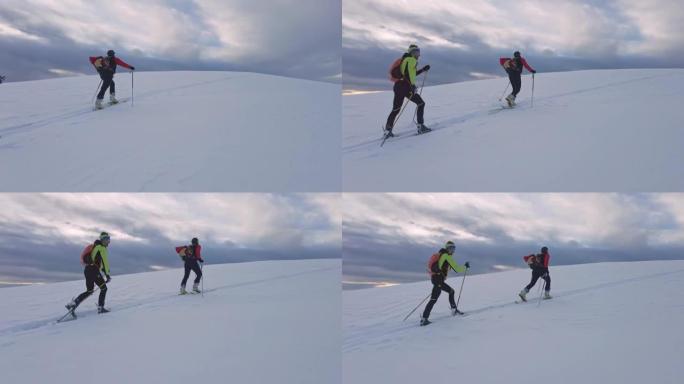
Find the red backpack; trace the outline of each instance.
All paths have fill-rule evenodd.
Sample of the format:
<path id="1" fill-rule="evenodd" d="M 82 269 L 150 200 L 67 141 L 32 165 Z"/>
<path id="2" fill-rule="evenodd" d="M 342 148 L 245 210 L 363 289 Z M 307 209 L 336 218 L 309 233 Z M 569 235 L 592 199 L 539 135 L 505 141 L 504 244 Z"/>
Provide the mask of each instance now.
<path id="1" fill-rule="evenodd" d="M 389 79 L 393 82 L 395 83 L 403 79 L 404 77 L 403 73 L 401 71 L 401 65 L 404 59 L 410 55 L 406 53 L 399 58 L 394 61 L 391 65 L 389 69 Z"/>
<path id="2" fill-rule="evenodd" d="M 432 255 L 431 256 L 428 261 L 427 265 L 427 269 L 430 274 L 438 274 L 442 272 L 439 269 L 438 263 L 441 256 L 439 252 Z"/>
<path id="3" fill-rule="evenodd" d="M 85 265 L 92 264 L 91 254 L 94 246 L 93 244 L 89 244 L 89 245 L 85 247 L 80 256 L 81 261 L 82 265 Z"/>

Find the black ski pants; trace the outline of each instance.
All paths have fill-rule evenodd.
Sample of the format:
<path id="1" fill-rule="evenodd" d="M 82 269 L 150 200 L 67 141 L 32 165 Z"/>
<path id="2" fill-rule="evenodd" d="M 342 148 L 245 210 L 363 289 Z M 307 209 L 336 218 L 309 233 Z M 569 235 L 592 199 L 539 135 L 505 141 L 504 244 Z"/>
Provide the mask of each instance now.
<path id="1" fill-rule="evenodd" d="M 84 270 L 84 274 L 86 279 L 86 286 L 87 290 L 79 295 L 75 300 L 77 306 L 94 292 L 94 287 L 96 283 L 100 290 L 98 302 L 98 306 L 104 306 L 107 289 L 105 281 L 101 275 L 99 269 L 96 265 L 87 265 Z"/>
<path id="2" fill-rule="evenodd" d="M 396 118 L 403 106 L 404 98 L 407 98 L 417 105 L 417 122 L 422 125 L 424 121 L 423 119 L 425 103 L 419 94 L 411 92 L 411 84 L 405 80 L 400 80 L 395 83 L 393 89 L 394 91 L 393 108 L 387 119 L 386 127 L 390 129 L 393 128 Z"/>
<path id="3" fill-rule="evenodd" d="M 532 277 L 530 282 L 525 288 L 527 292 L 533 287 L 534 287 L 537 281 L 540 277 L 546 282 L 545 291 L 550 291 L 551 287 L 551 281 L 548 269 L 546 268 L 538 268 L 532 270 Z"/>
<path id="4" fill-rule="evenodd" d="M 512 93 L 515 97 L 520 92 L 521 88 L 521 73 L 517 71 L 509 70 L 511 71 L 507 71 L 512 88 Z"/>
<path id="5" fill-rule="evenodd" d="M 199 283 L 202 276 L 202 272 L 200 268 L 197 260 L 193 259 L 187 259 L 186 257 L 184 276 L 181 283 L 182 286 L 185 286 L 189 277 L 191 269 L 196 275 L 196 279 L 195 277 L 194 283 Z"/>
<path id="6" fill-rule="evenodd" d="M 100 76 L 102 80 L 102 85 L 100 90 L 96 98 L 102 100 L 107 89 L 109 88 L 110 95 L 115 93 L 115 84 L 113 80 L 114 72 L 101 72 Z"/>
<path id="7" fill-rule="evenodd" d="M 455 293 L 454 289 L 445 283 L 445 278 L 441 275 L 432 275 L 431 280 L 433 286 L 430 299 L 427 304 L 424 310 L 422 317 L 427 319 L 429 316 L 433 307 L 437 301 L 442 291 L 449 292 L 449 301 L 451 308 L 455 308 L 456 304 L 454 299 Z"/>

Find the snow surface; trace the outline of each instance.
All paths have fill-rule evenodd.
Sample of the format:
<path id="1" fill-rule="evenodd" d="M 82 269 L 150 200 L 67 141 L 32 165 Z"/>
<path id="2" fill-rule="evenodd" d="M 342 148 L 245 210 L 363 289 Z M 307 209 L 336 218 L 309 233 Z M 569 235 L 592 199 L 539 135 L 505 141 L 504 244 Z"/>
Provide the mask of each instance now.
<path id="1" fill-rule="evenodd" d="M 63 306 L 69 299 L 84 290 L 83 280 L 35 286 L 0 289 L 0 370 L 3 383 L 294 383 L 341 383 L 341 260 L 304 260 L 300 261 L 273 261 L 205 266 L 205 295 L 177 295 L 182 269 L 114 276 L 108 286 L 107 305 L 113 312 L 101 315 L 96 314 L 96 297 L 90 297 L 78 307 L 78 320 L 55 324 L 55 320 L 66 312 Z"/>
<path id="2" fill-rule="evenodd" d="M 536 286 L 530 291 L 528 303 L 516 304 L 517 293 L 529 282 L 530 270 L 520 270 L 467 277 L 459 306 L 468 315 L 451 318 L 447 297 L 443 292 L 431 313 L 432 324 L 425 327 L 418 326 L 422 305 L 405 323 L 401 320 L 432 290 L 429 282 L 343 292 L 343 321 L 344 331 L 343 352 L 344 384 L 383 383 L 404 384 L 427 383 L 569 383 L 649 383 L 670 384 L 681 383 L 684 372 L 684 333 L 680 327 L 684 322 L 684 261 L 652 261 L 645 262 L 588 264 L 550 268 L 554 299 L 542 301 L 537 307 L 539 292 Z M 450 285 L 458 290 L 462 277 L 449 278 Z"/>
<path id="3" fill-rule="evenodd" d="M 684 189 L 683 165 L 684 119 L 681 90 L 684 86 L 684 69 L 626 69 L 622 70 L 597 70 L 555 73 L 537 73 L 535 80 L 534 105 L 530 103 L 532 76 L 523 76 L 523 89 L 518 96 L 518 105 L 514 110 L 502 109 L 499 100 L 508 79 L 493 79 L 427 87 L 422 92 L 426 102 L 425 123 L 436 130 L 428 135 L 414 136 L 415 127 L 411 120 L 415 110 L 414 103 L 409 103 L 394 129 L 401 136 L 389 140 L 380 148 L 381 131 L 392 105 L 392 92 L 343 96 L 343 186 L 345 191 L 435 192 L 440 191 L 570 192 L 579 191 L 679 191 Z"/>
<path id="4" fill-rule="evenodd" d="M 230 72 L 136 72 L 134 100 L 95 112 L 91 102 L 99 80 L 97 75 L 1 84 L 0 93 L 0 191 L 73 191 L 137 192 L 142 191 L 242 192 L 339 191 L 341 187 L 340 123 L 341 85 L 258 74 Z M 120 100 L 129 99 L 131 94 L 131 76 L 122 70 L 115 76 L 117 95 Z"/>

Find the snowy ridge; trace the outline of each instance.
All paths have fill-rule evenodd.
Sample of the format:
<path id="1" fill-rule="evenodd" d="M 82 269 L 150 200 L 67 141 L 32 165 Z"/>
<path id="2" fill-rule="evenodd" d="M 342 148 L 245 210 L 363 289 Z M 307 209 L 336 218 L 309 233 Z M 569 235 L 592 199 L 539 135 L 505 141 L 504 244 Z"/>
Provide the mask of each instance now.
<path id="1" fill-rule="evenodd" d="M 531 76 L 523 76 L 523 87 L 514 109 L 501 108 L 504 102 L 498 102 L 507 80 L 503 78 L 425 87 L 422 94 L 426 102 L 425 123 L 436 131 L 425 135 L 414 136 L 414 104 L 409 103 L 393 130 L 400 137 L 388 139 L 381 149 L 382 127 L 391 108 L 392 92 L 343 96 L 343 183 L 346 191 L 513 191 L 609 191 L 680 190 L 684 188 L 684 180 L 678 175 L 684 156 L 675 143 L 684 141 L 684 133 L 680 123 L 684 118 L 677 89 L 684 85 L 684 69 L 631 69 L 627 70 L 598 70 L 536 74 L 534 105 L 531 105 Z"/>
<path id="2" fill-rule="evenodd" d="M 527 383 L 533 376 L 535 381 L 555 383 L 599 382 L 614 383 L 678 383 L 684 370 L 680 363 L 684 334 L 678 331 L 684 318 L 684 299 L 680 296 L 684 283 L 684 261 L 655 261 L 647 262 L 586 264 L 551 268 L 553 300 L 544 300 L 538 307 L 539 287 L 535 286 L 528 295 L 529 303 L 515 304 L 517 293 L 529 280 L 529 270 L 520 270 L 467 277 L 459 308 L 467 315 L 451 317 L 447 297 L 443 292 L 434 308 L 431 317 L 433 324 L 419 328 L 418 323 L 424 304 L 404 323 L 402 318 L 430 292 L 430 282 L 343 292 L 344 331 L 343 354 L 346 383 L 371 383 L 380 380 L 399 384 L 414 383 L 429 375 L 439 383 L 448 383 L 454 379 L 441 376 L 445 371 L 458 372 L 459 382 L 480 383 Z M 448 283 L 458 291 L 461 280 L 460 276 L 449 279 Z M 630 371 L 624 367 L 644 367 Z"/>
<path id="3" fill-rule="evenodd" d="M 177 295 L 182 272 L 178 269 L 111 277 L 106 304 L 113 311 L 99 316 L 95 309 L 97 293 L 86 300 L 77 310 L 78 320 L 55 324 L 55 320 L 67 311 L 62 307 L 69 299 L 85 289 L 82 281 L 0 289 L 0 311 L 3 315 L 0 325 L 0 366 L 8 382 L 45 382 L 88 383 L 95 376 L 98 382 L 110 383 L 154 381 L 180 383 L 191 379 L 207 383 L 222 383 L 227 377 L 242 382 L 266 382 L 301 383 L 340 382 L 340 337 L 330 333 L 331 329 L 340 329 L 340 302 L 331 298 L 339 297 L 341 264 L 339 260 L 304 260 L 300 261 L 273 261 L 205 266 L 205 295 Z M 82 365 L 87 355 L 107 365 L 104 374 L 100 364 Z M 304 315 L 316 307 L 316 317 Z M 33 369 L 35 361 L 41 361 L 41 370 Z M 266 361 L 271 369 L 262 369 Z"/>
<path id="4" fill-rule="evenodd" d="M 99 79 L 96 75 L 3 84 L 0 94 L 0 167 L 1 189 L 5 191 L 117 191 L 128 192 L 151 191 L 334 191 L 340 188 L 340 177 L 329 169 L 339 169 L 340 85 L 251 73 L 249 72 L 135 72 L 135 96 L 131 101 L 131 77 L 123 71 L 115 76 L 117 97 L 127 102 L 93 112 L 93 96 Z"/>

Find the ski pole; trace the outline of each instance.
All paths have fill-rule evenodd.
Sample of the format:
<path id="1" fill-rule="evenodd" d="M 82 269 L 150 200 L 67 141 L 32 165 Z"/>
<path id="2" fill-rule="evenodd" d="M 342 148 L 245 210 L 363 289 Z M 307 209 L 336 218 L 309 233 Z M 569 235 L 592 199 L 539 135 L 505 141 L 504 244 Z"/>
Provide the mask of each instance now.
<path id="1" fill-rule="evenodd" d="M 131 107 L 133 107 L 134 103 L 134 78 L 133 71 L 130 71 L 131 75 Z"/>
<path id="2" fill-rule="evenodd" d="M 422 95 L 422 91 L 427 77 L 429 71 L 426 71 L 423 77 L 423 78 L 419 93 L 417 94 L 420 96 Z M 416 117 L 417 111 L 418 105 L 414 111 L 413 119 L 412 119 L 414 123 L 418 123 L 416 121 Z"/>
<path id="3" fill-rule="evenodd" d="M 469 268 L 466 268 L 466 270 L 464 273 L 462 282 L 458 297 L 458 299 L 456 303 L 456 309 L 458 309 L 458 305 L 460 301 L 461 294 L 463 289 L 463 287 L 467 273 L 467 272 Z"/>
<path id="4" fill-rule="evenodd" d="M 534 95 L 534 89 L 535 77 L 535 73 L 532 73 L 532 90 L 531 103 L 531 107 L 533 107 Z"/>
<path id="5" fill-rule="evenodd" d="M 545 291 L 546 284 L 546 280 L 544 280 L 543 289 L 540 290 L 540 294 L 538 303 L 537 307 L 539 307 L 541 303 L 542 299 L 543 292 Z M 540 285 L 540 289 L 542 286 L 543 285 Z"/>
<path id="6" fill-rule="evenodd" d="M 93 103 L 102 83 L 102 79 L 101 79 L 92 98 L 91 100 L 91 104 Z"/>
<path id="7" fill-rule="evenodd" d="M 506 86 L 501 96 L 498 100 L 499 101 L 501 101 L 503 98 L 510 84 L 510 79 Z"/>
<path id="8" fill-rule="evenodd" d="M 402 321 L 404 321 L 407 319 L 431 296 L 431 293 L 424 299 L 410 312 Z"/>
<path id="9" fill-rule="evenodd" d="M 205 277 L 203 271 L 203 263 L 200 263 L 200 269 L 202 274 L 201 285 L 202 289 L 201 290 L 201 295 L 203 298 L 204 290 L 204 281 Z"/>

